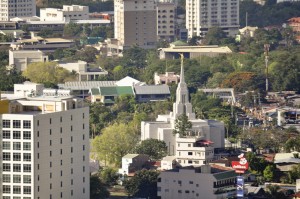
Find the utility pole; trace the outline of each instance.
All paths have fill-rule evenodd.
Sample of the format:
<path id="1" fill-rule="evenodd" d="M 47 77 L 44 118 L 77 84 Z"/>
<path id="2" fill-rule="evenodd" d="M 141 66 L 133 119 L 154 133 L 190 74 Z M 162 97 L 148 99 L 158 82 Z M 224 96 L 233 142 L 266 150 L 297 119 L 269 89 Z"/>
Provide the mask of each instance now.
<path id="1" fill-rule="evenodd" d="M 264 44 L 264 51 L 265 59 L 266 75 L 266 93 L 268 94 L 269 87 L 268 78 L 268 66 L 269 52 L 270 44 Z"/>

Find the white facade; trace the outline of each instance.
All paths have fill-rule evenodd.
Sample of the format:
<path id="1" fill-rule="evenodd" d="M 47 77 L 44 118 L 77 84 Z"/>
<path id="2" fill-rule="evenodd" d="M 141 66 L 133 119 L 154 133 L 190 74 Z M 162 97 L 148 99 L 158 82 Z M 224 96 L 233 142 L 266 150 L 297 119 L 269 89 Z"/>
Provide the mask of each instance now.
<path id="1" fill-rule="evenodd" d="M 89 19 L 89 10 L 88 6 L 70 5 L 72 6 L 64 5 L 63 4 L 63 9 L 49 8 L 44 8 L 40 9 L 40 20 L 43 21 L 66 21 L 81 20 L 85 20 Z"/>
<path id="2" fill-rule="evenodd" d="M 48 56 L 43 53 L 42 51 L 38 50 L 9 50 L 9 66 L 13 66 L 18 71 L 23 71 L 27 68 L 28 64 L 30 64 L 36 62 L 48 62 Z"/>
<path id="3" fill-rule="evenodd" d="M 74 98 L 59 90 L 52 92 L 44 89 L 43 95 L 38 96 L 20 97 L 14 96 L 10 101 L 9 112 L 1 115 L 1 126 L 0 131 L 1 135 L 2 155 L 0 162 L 2 169 L 0 173 L 1 185 L 0 197 L 4 199 L 19 198 L 25 199 L 64 198 L 89 198 L 89 124 L 89 112 L 88 107 L 84 107 L 83 102 Z M 31 89 L 33 85 L 24 84 L 23 90 Z M 35 87 L 39 90 L 39 84 Z"/>
<path id="4" fill-rule="evenodd" d="M 36 15 L 36 0 L 28 0 L 24 1 L 20 0 L 13 0 L 15 1 L 9 0 L 1 0 L 0 3 L 0 21 L 8 21 L 12 18 L 17 17 L 31 17 Z"/>
<path id="5" fill-rule="evenodd" d="M 197 166 L 209 163 L 214 158 L 214 148 L 224 148 L 224 124 L 221 122 L 210 120 L 195 119 L 195 114 L 192 110 L 192 106 L 189 100 L 189 93 L 184 78 L 183 61 L 182 59 L 180 81 L 177 88 L 176 95 L 176 101 L 173 105 L 173 111 L 168 115 L 158 115 L 158 116 L 155 122 L 147 122 L 143 121 L 141 124 L 141 140 L 151 139 L 156 139 L 164 141 L 168 148 L 169 155 L 176 156 L 176 161 L 182 166 L 192 165 Z M 186 114 L 193 127 L 187 135 L 180 138 L 178 134 L 174 136 L 172 131 L 175 127 L 175 120 L 182 114 Z"/>
<path id="6" fill-rule="evenodd" d="M 163 199 L 168 199 L 172 198 L 181 199 L 219 199 L 228 198 L 236 195 L 235 187 L 236 177 L 235 171 L 222 171 L 216 172 L 208 165 L 204 165 L 198 168 L 185 168 L 177 169 L 166 171 L 161 172 L 158 179 L 158 195 Z"/>
<path id="7" fill-rule="evenodd" d="M 157 39 L 157 32 L 156 1 L 154 0 L 140 1 L 142 0 L 114 0 L 114 36 L 120 43 L 124 48 L 128 48 L 133 45 L 137 45 L 142 48 L 155 48 Z"/>
<path id="8" fill-rule="evenodd" d="M 148 155 L 138 154 L 128 154 L 123 157 L 122 158 L 122 168 L 119 169 L 119 174 L 126 175 L 124 174 L 128 175 L 129 173 L 133 173 L 137 171 L 142 169 L 144 164 L 150 160 Z"/>
<path id="9" fill-rule="evenodd" d="M 219 27 L 230 36 L 234 36 L 238 33 L 239 23 L 239 0 L 228 0 L 216 1 L 210 0 L 212 1 L 202 0 L 186 0 L 186 27 L 188 30 L 188 37 L 190 38 L 194 36 L 204 36 L 209 28 L 218 26 Z"/>

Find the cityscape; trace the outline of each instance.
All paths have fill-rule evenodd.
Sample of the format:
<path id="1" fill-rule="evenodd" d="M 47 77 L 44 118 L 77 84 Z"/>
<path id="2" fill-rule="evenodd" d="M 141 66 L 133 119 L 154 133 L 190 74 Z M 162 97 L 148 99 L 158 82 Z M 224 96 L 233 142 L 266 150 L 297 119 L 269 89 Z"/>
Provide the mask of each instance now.
<path id="1" fill-rule="evenodd" d="M 145 199 L 300 199 L 300 0 L 26 0 L 0 0 L 0 199 L 123 199 L 128 198 Z"/>

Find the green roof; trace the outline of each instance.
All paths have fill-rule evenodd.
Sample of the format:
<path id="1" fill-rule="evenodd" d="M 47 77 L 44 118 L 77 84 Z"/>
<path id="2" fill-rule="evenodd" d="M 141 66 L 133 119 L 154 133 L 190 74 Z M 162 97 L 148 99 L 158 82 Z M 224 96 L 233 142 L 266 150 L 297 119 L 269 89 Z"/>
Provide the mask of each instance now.
<path id="1" fill-rule="evenodd" d="M 232 170 L 231 171 L 227 171 L 214 174 L 214 177 L 218 180 L 226 179 L 236 177 L 238 174 L 234 172 L 236 171 Z"/>
<path id="2" fill-rule="evenodd" d="M 99 87 L 100 92 L 99 94 L 103 96 L 118 96 L 122 95 L 127 94 L 133 95 L 134 94 L 131 86 L 122 86 L 118 87 L 116 86 L 114 87 Z"/>
<path id="3" fill-rule="evenodd" d="M 92 88 L 91 91 L 91 95 L 99 95 L 100 93 L 98 88 Z"/>
<path id="4" fill-rule="evenodd" d="M 187 43 L 183 41 L 179 40 L 176 41 L 170 44 L 177 46 L 187 46 Z"/>

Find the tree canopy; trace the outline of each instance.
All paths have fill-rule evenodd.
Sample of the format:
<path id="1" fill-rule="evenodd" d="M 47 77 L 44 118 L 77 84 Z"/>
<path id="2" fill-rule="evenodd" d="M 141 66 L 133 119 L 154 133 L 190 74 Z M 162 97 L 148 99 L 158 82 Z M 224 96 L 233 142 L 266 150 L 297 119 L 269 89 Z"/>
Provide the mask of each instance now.
<path id="1" fill-rule="evenodd" d="M 160 140 L 154 139 L 146 139 L 148 140 L 144 140 L 138 145 L 137 146 L 135 150 L 137 154 L 144 154 L 149 155 L 150 159 L 155 160 L 159 160 L 166 156 L 167 154 L 167 146 L 165 142 Z"/>

